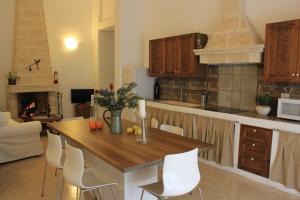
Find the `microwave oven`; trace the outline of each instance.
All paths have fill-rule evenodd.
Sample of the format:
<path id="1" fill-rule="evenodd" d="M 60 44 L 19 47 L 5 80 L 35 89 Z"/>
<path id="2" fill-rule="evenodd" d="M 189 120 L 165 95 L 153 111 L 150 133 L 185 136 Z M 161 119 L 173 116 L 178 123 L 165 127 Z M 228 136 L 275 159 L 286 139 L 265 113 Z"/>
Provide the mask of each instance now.
<path id="1" fill-rule="evenodd" d="M 278 100 L 277 117 L 280 118 L 295 120 L 296 120 L 300 121 L 300 99 L 299 99 L 280 98 Z"/>

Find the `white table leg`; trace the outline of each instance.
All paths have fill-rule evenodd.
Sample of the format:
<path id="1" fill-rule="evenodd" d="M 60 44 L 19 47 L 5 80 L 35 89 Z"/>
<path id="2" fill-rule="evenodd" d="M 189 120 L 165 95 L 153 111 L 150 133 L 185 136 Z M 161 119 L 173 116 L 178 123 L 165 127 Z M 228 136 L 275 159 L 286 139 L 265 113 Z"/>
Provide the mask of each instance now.
<path id="1" fill-rule="evenodd" d="M 92 154 L 84 150 L 84 157 L 87 162 L 88 168 L 93 170 L 98 179 L 106 180 L 109 182 L 114 182 L 118 184 L 117 186 L 113 186 L 113 190 L 115 191 L 117 200 L 139 200 L 141 195 L 141 190 L 138 186 L 147 184 L 155 182 L 158 180 L 158 165 L 154 165 L 143 168 L 138 169 L 127 172 L 122 172 L 116 169 L 98 158 Z M 102 189 L 102 198 L 106 200 L 113 200 L 110 188 L 108 187 Z M 143 200 L 156 200 L 156 198 L 146 192 L 145 191 Z"/>

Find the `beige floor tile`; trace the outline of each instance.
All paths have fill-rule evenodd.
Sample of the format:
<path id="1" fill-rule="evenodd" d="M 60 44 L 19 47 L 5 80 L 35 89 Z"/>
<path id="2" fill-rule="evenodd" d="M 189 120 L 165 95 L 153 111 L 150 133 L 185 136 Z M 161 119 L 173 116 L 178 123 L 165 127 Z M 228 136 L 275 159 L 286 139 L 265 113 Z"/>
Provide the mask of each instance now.
<path id="1" fill-rule="evenodd" d="M 54 200 L 56 193 L 56 178 L 54 175 L 54 169 L 49 167 L 47 180 L 45 190 L 45 195 L 43 199 L 41 195 L 42 178 L 44 166 L 44 156 L 39 156 L 18 161 L 0 165 L 0 200 Z M 200 166 L 202 176 L 200 186 L 203 192 L 204 200 L 300 200 L 300 198 L 280 191 L 265 185 L 257 183 L 239 175 L 230 173 L 202 163 Z M 75 199 L 76 193 L 76 188 L 66 184 L 64 187 L 63 200 L 71 200 Z M 199 193 L 197 189 L 195 189 L 192 194 L 181 197 L 173 198 L 176 200 L 199 200 Z M 46 138 L 42 138 L 44 145 L 46 142 Z M 89 196 L 85 199 L 94 199 Z"/>

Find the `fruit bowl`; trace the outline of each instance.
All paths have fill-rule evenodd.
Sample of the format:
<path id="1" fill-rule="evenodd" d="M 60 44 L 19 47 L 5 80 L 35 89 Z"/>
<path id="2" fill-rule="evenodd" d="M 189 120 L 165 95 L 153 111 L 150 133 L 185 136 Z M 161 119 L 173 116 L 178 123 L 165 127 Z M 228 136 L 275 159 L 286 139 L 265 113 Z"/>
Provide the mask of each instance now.
<path id="1" fill-rule="evenodd" d="M 256 108 L 257 113 L 261 115 L 265 115 L 265 116 L 269 114 L 271 110 L 271 107 L 269 106 L 264 106 L 258 105 L 254 108 Z"/>

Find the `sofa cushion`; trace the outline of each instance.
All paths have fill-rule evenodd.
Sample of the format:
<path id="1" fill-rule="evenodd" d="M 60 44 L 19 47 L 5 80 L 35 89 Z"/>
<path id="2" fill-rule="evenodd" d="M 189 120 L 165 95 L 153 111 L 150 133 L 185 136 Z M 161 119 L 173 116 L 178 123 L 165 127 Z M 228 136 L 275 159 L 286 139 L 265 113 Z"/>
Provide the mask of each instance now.
<path id="1" fill-rule="evenodd" d="M 6 115 L 2 112 L 0 112 L 0 126 L 3 126 L 8 124 L 8 119 L 7 115 Z"/>

